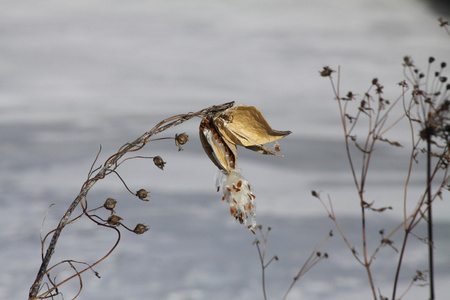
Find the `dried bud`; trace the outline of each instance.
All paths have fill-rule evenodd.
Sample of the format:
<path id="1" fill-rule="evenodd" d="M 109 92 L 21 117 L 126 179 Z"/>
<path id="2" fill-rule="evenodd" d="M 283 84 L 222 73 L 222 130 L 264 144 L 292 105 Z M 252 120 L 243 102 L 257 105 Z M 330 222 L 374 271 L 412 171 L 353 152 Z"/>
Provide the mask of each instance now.
<path id="1" fill-rule="evenodd" d="M 402 81 L 398 83 L 398 85 L 403 87 L 407 88 L 408 86 L 406 82 L 407 81 Z"/>
<path id="2" fill-rule="evenodd" d="M 449 25 L 449 22 L 447 21 L 441 17 L 438 19 L 438 20 L 440 24 L 440 27 L 444 27 Z"/>
<path id="3" fill-rule="evenodd" d="M 153 161 L 156 166 L 162 170 L 164 170 L 164 165 L 166 164 L 160 156 L 157 156 L 153 158 Z"/>
<path id="4" fill-rule="evenodd" d="M 138 234 L 142 234 L 149 230 L 149 227 L 143 224 L 139 223 L 139 225 L 138 223 L 133 231 L 134 233 Z"/>
<path id="5" fill-rule="evenodd" d="M 406 67 L 410 67 L 414 66 L 412 59 L 408 56 L 405 56 L 403 60 L 404 60 L 404 64 L 402 64 Z"/>
<path id="6" fill-rule="evenodd" d="M 104 208 L 108 209 L 106 210 L 114 211 L 115 206 L 117 202 L 115 199 L 111 198 L 107 198 L 105 202 L 104 203 Z"/>
<path id="7" fill-rule="evenodd" d="M 120 220 L 121 222 L 122 218 L 116 215 L 112 215 L 108 218 L 107 222 L 109 225 L 114 226 L 120 225 Z"/>
<path id="8" fill-rule="evenodd" d="M 148 193 L 145 189 L 141 189 L 136 192 L 136 196 L 141 200 L 145 201 L 149 201 L 149 200 L 145 198 L 150 197 L 149 195 L 148 197 Z"/>
<path id="9" fill-rule="evenodd" d="M 186 133 L 182 133 L 180 134 L 176 134 L 175 137 L 175 143 L 179 148 L 178 152 L 179 151 L 181 151 L 184 149 L 180 146 L 187 143 L 189 139 L 189 137 Z"/>
<path id="10" fill-rule="evenodd" d="M 381 94 L 383 93 L 383 89 L 384 87 L 382 85 L 378 84 L 376 86 L 376 92 L 377 94 Z"/>
<path id="11" fill-rule="evenodd" d="M 332 73 L 334 72 L 336 72 L 327 66 L 325 66 L 322 71 L 319 71 L 319 72 L 322 77 L 327 77 L 331 76 Z"/>

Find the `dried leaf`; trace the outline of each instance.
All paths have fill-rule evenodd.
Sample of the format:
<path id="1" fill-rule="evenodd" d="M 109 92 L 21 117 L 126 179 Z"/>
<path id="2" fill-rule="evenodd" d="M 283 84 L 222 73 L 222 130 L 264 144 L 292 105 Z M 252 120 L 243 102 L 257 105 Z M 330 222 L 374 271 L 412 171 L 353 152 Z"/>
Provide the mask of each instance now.
<path id="1" fill-rule="evenodd" d="M 385 142 L 386 142 L 393 146 L 400 147 L 404 147 L 401 144 L 395 141 L 391 141 L 387 139 L 380 137 L 378 137 L 379 140 Z"/>
<path id="2" fill-rule="evenodd" d="M 273 130 L 264 118 L 259 110 L 252 106 L 239 105 L 228 109 L 222 113 L 217 115 L 213 118 L 215 126 L 219 132 L 229 143 L 242 146 L 254 151 L 264 154 L 278 155 L 261 144 L 273 142 L 282 138 L 291 133 L 290 131 L 281 131 Z"/>

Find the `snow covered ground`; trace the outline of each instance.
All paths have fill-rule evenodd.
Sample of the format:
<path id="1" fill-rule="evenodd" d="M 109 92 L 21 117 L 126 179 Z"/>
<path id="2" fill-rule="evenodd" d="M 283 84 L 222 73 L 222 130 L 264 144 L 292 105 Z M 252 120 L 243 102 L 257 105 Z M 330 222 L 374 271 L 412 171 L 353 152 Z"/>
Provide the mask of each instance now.
<path id="1" fill-rule="evenodd" d="M 284 158 L 264 156 L 239 148 L 239 165 L 257 195 L 257 223 L 274 228 L 269 236 L 268 257 L 276 254 L 280 259 L 267 269 L 267 290 L 269 299 L 280 299 L 305 260 L 331 229 L 337 232 L 319 202 L 310 195 L 311 190 L 318 190 L 325 199 L 329 194 L 340 221 L 351 243 L 361 252 L 359 208 L 346 159 L 337 109 L 328 80 L 320 77 L 318 71 L 327 65 L 342 71 L 342 90 L 362 94 L 375 76 L 384 84 L 386 98 L 396 98 L 400 91 L 397 83 L 402 80 L 402 57 L 409 54 L 424 69 L 429 55 L 450 63 L 450 39 L 436 21 L 440 15 L 424 1 L 412 0 L 349 1 L 301 0 L 180 1 L 175 0 L 55 1 L 1 0 L 0 5 L 0 253 L 0 299 L 26 299 L 40 264 L 39 231 L 50 205 L 43 232 L 51 230 L 78 192 L 101 144 L 101 163 L 123 144 L 136 138 L 166 117 L 230 101 L 257 106 L 275 129 L 294 132 L 280 142 Z M 117 212 L 130 227 L 141 221 L 150 226 L 150 231 L 140 237 L 123 231 L 121 244 L 107 260 L 95 268 L 102 278 L 98 279 L 91 273 L 85 274 L 81 299 L 262 299 L 261 272 L 253 235 L 232 219 L 214 186 L 215 167 L 204 154 L 198 138 L 198 118 L 167 132 L 164 136 L 187 131 L 191 139 L 180 153 L 171 141 L 151 142 L 140 155 L 161 155 L 168 164 L 163 172 L 147 161 L 131 161 L 121 172 L 132 190 L 147 188 L 151 190 L 151 202 L 141 202 L 125 192 L 119 180 L 112 177 L 96 185 L 89 195 L 89 206 L 101 205 L 108 196 L 119 200 Z M 289 299 L 372 299 L 365 272 L 353 258 L 341 239 L 336 235 L 322 248 L 331 256 L 310 271 L 296 286 Z M 407 162 L 402 150 L 381 146 L 372 166 L 367 194 L 380 205 L 393 205 L 394 211 L 369 217 L 371 246 L 379 242 L 378 230 L 394 228 L 402 214 L 402 194 Z M 114 235 L 87 222 L 78 222 L 63 232 L 53 260 L 76 259 L 92 262 L 113 244 Z M 448 194 L 435 206 L 437 300 L 450 293 L 450 227 Z M 390 297 L 397 255 L 393 249 L 385 247 L 374 262 L 374 277 L 383 295 Z M 407 251 L 399 291 L 403 292 L 417 269 L 427 269 L 426 246 L 413 239 Z M 420 172 L 412 178 L 411 209 L 424 181 Z M 427 299 L 427 288 L 415 287 L 404 299 Z M 71 299 L 73 285 L 66 288 L 65 299 Z M 406 133 L 397 130 L 402 142 L 407 141 Z M 400 247 L 400 236 L 396 234 L 394 246 Z M 425 236 L 422 227 L 416 234 Z"/>

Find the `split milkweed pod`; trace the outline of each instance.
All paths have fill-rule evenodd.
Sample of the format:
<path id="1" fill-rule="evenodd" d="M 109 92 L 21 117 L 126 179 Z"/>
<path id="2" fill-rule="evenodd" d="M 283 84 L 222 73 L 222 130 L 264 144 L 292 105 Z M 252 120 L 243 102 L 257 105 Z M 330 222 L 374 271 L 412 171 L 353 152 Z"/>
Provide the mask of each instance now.
<path id="1" fill-rule="evenodd" d="M 220 170 L 216 180 L 217 192 L 222 187 L 223 196 L 221 201 L 226 201 L 230 207 L 230 213 L 242 224 L 247 222 L 250 216 L 250 225 L 247 227 L 254 233 L 253 227 L 256 228 L 255 214 L 255 197 L 248 182 L 241 174 L 241 170 L 237 169 L 237 145 L 242 146 L 248 149 L 264 154 L 270 154 L 280 156 L 266 148 L 263 144 L 276 141 L 286 136 L 292 132 L 288 131 L 281 131 L 273 130 L 264 118 L 259 110 L 252 106 L 238 105 L 220 112 L 211 113 L 204 116 L 200 124 L 199 133 L 202 146 L 208 156 L 211 160 Z"/>
<path id="2" fill-rule="evenodd" d="M 230 143 L 223 138 L 219 133 L 212 120 L 212 117 L 206 115 L 202 120 L 200 124 L 200 128 L 199 133 L 202 146 L 208 156 L 215 165 L 220 169 L 226 172 L 226 173 L 230 173 L 232 169 L 235 169 L 237 164 L 237 150 L 235 145 Z"/>
<path id="3" fill-rule="evenodd" d="M 273 152 L 264 146 L 262 145 L 264 144 L 276 141 L 290 134 L 292 131 L 281 131 L 273 130 L 261 113 L 256 107 L 243 105 L 239 105 L 230 108 L 221 113 L 216 114 L 212 119 L 215 126 L 222 137 L 228 142 L 232 144 L 242 146 L 254 151 L 264 154 L 280 155 Z"/>

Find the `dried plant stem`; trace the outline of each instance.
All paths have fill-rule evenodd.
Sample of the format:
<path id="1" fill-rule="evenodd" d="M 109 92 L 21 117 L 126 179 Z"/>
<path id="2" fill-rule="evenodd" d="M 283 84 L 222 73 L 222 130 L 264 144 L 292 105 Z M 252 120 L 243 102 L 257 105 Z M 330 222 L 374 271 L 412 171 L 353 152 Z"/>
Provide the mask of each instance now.
<path id="1" fill-rule="evenodd" d="M 429 282 L 430 300 L 435 300 L 434 283 L 434 248 L 433 229 L 432 206 L 432 187 L 431 164 L 431 137 L 428 135 L 426 140 L 427 144 L 427 198 L 428 218 L 427 222 L 428 242 L 428 252 L 429 274 Z"/>
<path id="2" fill-rule="evenodd" d="M 139 150 L 148 142 L 150 137 L 182 123 L 192 118 L 203 115 L 222 111 L 232 106 L 235 102 L 229 102 L 224 104 L 209 107 L 195 113 L 192 113 L 177 115 L 162 121 L 149 131 L 145 133 L 135 140 L 134 142 L 123 145 L 117 153 L 108 158 L 104 165 L 97 173 L 94 177 L 88 179 L 83 185 L 78 195 L 69 207 L 64 215 L 61 219 L 57 227 L 54 231 L 52 238 L 48 246 L 35 280 L 30 288 L 29 295 L 29 299 L 37 299 L 37 295 L 41 289 L 43 277 L 47 274 L 49 263 L 55 251 L 57 242 L 64 227 L 68 224 L 70 216 L 75 209 L 86 196 L 89 190 L 94 186 L 97 181 L 102 179 L 116 169 L 120 160 L 125 154 Z M 71 277 L 78 276 L 79 275 L 75 275 Z"/>
<path id="3" fill-rule="evenodd" d="M 262 249 L 261 249 L 259 240 L 255 240 L 255 242 L 258 252 L 260 260 L 262 272 L 262 279 L 261 277 L 262 282 L 263 296 L 265 300 L 267 300 L 266 288 L 265 279 L 265 271 L 272 261 L 279 259 L 275 256 L 273 256 L 266 264 L 265 260 L 267 241 L 267 236 L 271 229 L 269 226 L 265 235 L 262 229 L 262 225 L 257 227 L 262 238 L 263 244 Z"/>
<path id="4" fill-rule="evenodd" d="M 402 94 L 392 103 L 383 97 L 383 86 L 379 84 L 378 79 L 374 78 L 370 87 L 359 102 L 359 106 L 354 107 L 351 103 L 358 103 L 354 94 L 349 91 L 345 97 L 340 96 L 340 67 L 338 71 L 336 84 L 330 75 L 335 71 L 326 66 L 319 74 L 324 77 L 329 77 L 334 94 L 334 98 L 337 102 L 343 130 L 347 155 L 354 183 L 360 203 L 361 213 L 361 231 L 363 253 L 361 257 L 357 255 L 356 251 L 350 244 L 336 219 L 331 201 L 328 208 L 317 193 L 313 191 L 313 196 L 318 198 L 335 224 L 346 244 L 351 250 L 357 260 L 365 267 L 374 299 L 378 300 L 371 269 L 371 264 L 382 247 L 388 245 L 399 253 L 393 286 L 392 300 L 398 300 L 396 296 L 400 274 L 410 234 L 427 243 L 428 248 L 429 280 L 430 293 L 429 299 L 434 300 L 434 253 L 432 206 L 435 199 L 440 196 L 444 189 L 450 189 L 448 184 L 450 180 L 449 173 L 450 158 L 449 153 L 450 127 L 450 106 L 448 98 L 450 86 L 447 82 L 447 77 L 441 73 L 447 64 L 442 62 L 437 72 L 431 72 L 431 64 L 435 61 L 434 57 L 429 57 L 426 74 L 415 67 L 411 58 L 406 56 L 403 63 L 405 80 L 399 83 L 402 88 Z M 411 132 L 411 149 L 405 184 L 403 190 L 403 215 L 402 222 L 398 225 L 385 237 L 383 228 L 380 232 L 382 239 L 369 258 L 367 243 L 368 239 L 366 228 L 367 211 L 382 212 L 393 207 L 372 208 L 372 203 L 365 202 L 365 191 L 368 173 L 377 140 L 387 142 L 391 145 L 401 147 L 400 143 L 386 139 L 384 135 L 398 124 L 403 118 L 406 118 Z M 408 212 L 407 203 L 408 190 L 412 174 L 413 166 L 417 161 L 417 155 L 421 152 L 426 154 L 426 187 L 422 195 L 414 208 Z M 362 143 L 353 131 L 360 119 L 366 120 L 367 132 Z M 402 100 L 404 113 L 391 124 L 387 123 L 393 108 Z M 413 231 L 420 222 L 427 222 L 427 238 L 421 238 L 415 235 Z M 402 244 L 400 250 L 394 247 L 391 239 L 396 232 L 403 228 Z M 424 271 L 418 271 L 411 283 L 403 293 L 400 299 L 409 291 L 416 281 L 425 281 Z M 410 99 L 406 102 L 405 97 L 408 88 L 407 82 L 414 84 Z M 421 125 L 420 139 L 416 140 L 415 122 Z M 441 26 L 446 28 L 450 24 L 446 21 L 440 18 Z M 347 111 L 347 107 L 353 107 L 356 111 L 353 116 Z M 426 147 L 419 148 L 421 141 L 425 141 Z M 380 299 L 388 300 L 379 291 Z M 359 150 L 358 154 L 351 152 L 355 147 Z M 355 168 L 358 164 L 358 176 Z M 436 164 L 431 161 L 437 158 Z M 372 97 L 374 91 L 377 96 Z"/>
<path id="5" fill-rule="evenodd" d="M 327 242 L 329 238 L 333 236 L 332 232 L 330 232 L 320 245 L 317 246 L 312 252 L 310 256 L 301 268 L 297 275 L 294 277 L 293 281 L 287 290 L 283 298 L 281 299 L 286 300 L 289 294 L 296 283 L 300 278 L 320 261 L 324 259 L 328 258 L 328 254 L 326 253 L 322 255 L 319 251 L 322 246 Z"/>
<path id="6" fill-rule="evenodd" d="M 369 118 L 369 132 L 366 138 L 365 143 L 362 149 L 360 149 L 362 153 L 362 163 L 360 179 L 357 177 L 350 148 L 350 143 L 351 133 L 347 130 L 346 113 L 345 108 L 343 108 L 341 97 L 339 93 L 339 89 L 335 88 L 332 80 L 330 76 L 335 97 L 338 103 L 342 126 L 344 131 L 346 151 L 351 170 L 360 201 L 361 213 L 361 228 L 363 247 L 363 266 L 365 267 L 371 289 L 373 294 L 374 300 L 376 300 L 377 296 L 370 266 L 370 262 L 368 257 L 366 240 L 367 242 L 366 231 L 366 211 L 364 197 L 364 189 L 373 149 L 376 140 L 370 138 L 373 136 L 374 130 L 372 127 L 373 121 L 371 109 L 367 110 Z M 338 86 L 339 88 L 340 76 L 340 68 L 338 71 Z M 379 110 L 377 110 L 376 121 L 379 117 Z M 375 121 L 375 125 L 375 129 L 378 123 Z M 370 105 L 370 101 L 366 102 Z M 352 249 L 352 253 L 356 250 Z"/>

